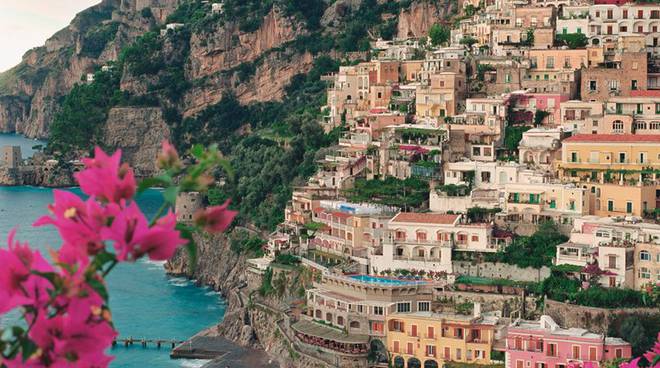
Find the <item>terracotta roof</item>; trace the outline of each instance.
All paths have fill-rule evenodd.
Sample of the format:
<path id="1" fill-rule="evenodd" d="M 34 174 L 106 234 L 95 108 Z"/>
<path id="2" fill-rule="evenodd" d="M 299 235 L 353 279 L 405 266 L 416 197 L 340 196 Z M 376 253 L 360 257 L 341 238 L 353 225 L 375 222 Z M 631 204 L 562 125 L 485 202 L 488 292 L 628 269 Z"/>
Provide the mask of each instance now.
<path id="1" fill-rule="evenodd" d="M 572 136 L 564 140 L 564 142 L 579 142 L 590 143 L 588 142 L 603 143 L 607 142 L 616 143 L 626 143 L 628 142 L 633 143 L 637 142 L 660 143 L 660 135 L 625 134 L 577 134 L 579 135 Z"/>
<path id="2" fill-rule="evenodd" d="M 449 214 L 427 213 L 419 213 L 401 212 L 395 216 L 392 220 L 392 222 L 424 223 L 433 224 L 454 224 L 460 215 Z"/>

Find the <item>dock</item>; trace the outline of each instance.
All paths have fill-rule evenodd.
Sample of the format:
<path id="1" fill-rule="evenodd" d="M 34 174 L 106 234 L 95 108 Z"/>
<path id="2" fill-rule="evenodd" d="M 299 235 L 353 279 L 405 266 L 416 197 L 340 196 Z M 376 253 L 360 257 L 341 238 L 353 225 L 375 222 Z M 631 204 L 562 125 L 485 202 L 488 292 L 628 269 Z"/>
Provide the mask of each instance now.
<path id="1" fill-rule="evenodd" d="M 138 338 L 129 337 L 127 338 L 118 338 L 114 339 L 112 345 L 113 347 L 122 346 L 127 347 L 140 346 L 144 348 L 151 347 L 156 347 L 157 349 L 161 349 L 161 347 L 168 347 L 173 350 L 177 345 L 179 345 L 185 342 L 181 340 L 167 339 L 160 339 Z"/>

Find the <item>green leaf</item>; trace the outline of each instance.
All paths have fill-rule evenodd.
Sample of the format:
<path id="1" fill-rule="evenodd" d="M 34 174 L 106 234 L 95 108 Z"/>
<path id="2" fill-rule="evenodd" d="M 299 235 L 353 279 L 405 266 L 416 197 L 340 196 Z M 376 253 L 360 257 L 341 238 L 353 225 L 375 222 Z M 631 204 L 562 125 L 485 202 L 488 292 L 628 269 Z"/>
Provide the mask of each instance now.
<path id="1" fill-rule="evenodd" d="M 53 286 L 57 286 L 60 280 L 60 276 L 57 273 L 53 272 L 41 272 L 32 270 L 31 273 L 38 276 L 42 277 L 48 280 Z"/>
<path id="2" fill-rule="evenodd" d="M 191 149 L 191 153 L 195 158 L 200 159 L 203 157 L 204 153 L 205 150 L 203 145 L 199 144 L 195 144 Z"/>
<path id="3" fill-rule="evenodd" d="M 97 279 L 98 278 L 90 277 L 92 278 L 88 278 L 87 282 L 89 286 L 100 295 L 107 304 L 109 297 L 109 295 L 107 289 L 104 283 Z"/>
<path id="4" fill-rule="evenodd" d="M 150 188 L 159 187 L 169 187 L 172 183 L 172 179 L 169 175 L 166 174 L 159 176 L 145 179 L 140 182 L 138 186 L 137 193 L 140 194 Z"/>
<path id="5" fill-rule="evenodd" d="M 179 189 L 177 186 L 170 186 L 163 192 L 163 196 L 166 202 L 172 205 L 174 205 L 176 201 L 177 196 Z"/>
<path id="6" fill-rule="evenodd" d="M 36 352 L 38 348 L 37 345 L 30 340 L 26 338 L 22 340 L 21 346 L 23 362 L 25 362 Z"/>
<path id="7" fill-rule="evenodd" d="M 93 263 L 92 263 L 96 270 L 101 270 L 108 264 L 112 262 L 116 261 L 116 255 L 112 253 L 106 252 L 105 251 L 98 254 L 94 257 Z"/>

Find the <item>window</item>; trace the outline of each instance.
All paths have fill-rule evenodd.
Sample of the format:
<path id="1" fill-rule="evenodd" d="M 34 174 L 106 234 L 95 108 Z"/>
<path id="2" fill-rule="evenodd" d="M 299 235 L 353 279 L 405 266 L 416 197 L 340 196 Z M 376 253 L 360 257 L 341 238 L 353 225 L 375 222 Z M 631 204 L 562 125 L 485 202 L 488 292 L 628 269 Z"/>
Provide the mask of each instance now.
<path id="1" fill-rule="evenodd" d="M 619 349 L 615 349 L 615 354 L 616 358 L 621 358 L 623 357 L 623 353 L 622 349 L 618 348 Z"/>
<path id="2" fill-rule="evenodd" d="M 384 310 L 382 306 L 374 306 L 373 309 L 373 314 L 376 315 L 384 315 Z"/>
<path id="3" fill-rule="evenodd" d="M 623 121 L 619 120 L 615 120 L 612 124 L 612 129 L 614 133 L 623 133 L 624 125 Z"/>
<path id="4" fill-rule="evenodd" d="M 589 91 L 592 92 L 596 92 L 597 90 L 597 81 L 595 80 L 590 80 L 589 83 Z"/>
<path id="5" fill-rule="evenodd" d="M 547 56 L 546 61 L 546 68 L 549 69 L 554 68 L 554 57 L 552 56 Z"/>
<path id="6" fill-rule="evenodd" d="M 608 9 L 607 12 L 607 19 L 613 19 L 613 11 L 612 9 Z"/>
<path id="7" fill-rule="evenodd" d="M 631 80 L 631 88 L 632 90 L 636 90 L 638 89 L 638 85 L 637 80 Z M 639 114 L 639 111 L 638 112 Z"/>
<path id="8" fill-rule="evenodd" d="M 617 268 L 617 257 L 614 255 L 609 255 L 608 258 L 608 268 L 613 269 Z"/>
<path id="9" fill-rule="evenodd" d="M 637 18 L 639 19 L 643 19 L 643 10 L 638 10 Z"/>
<path id="10" fill-rule="evenodd" d="M 629 214 L 633 212 L 633 203 L 629 201 L 626 204 L 626 212 L 629 213 Z"/>
<path id="11" fill-rule="evenodd" d="M 626 19 L 628 18 L 628 11 L 629 10 L 625 9 L 623 11 L 623 18 Z"/>
<path id="12" fill-rule="evenodd" d="M 395 353 L 399 353 L 400 351 L 399 341 L 393 341 L 393 350 Z"/>
<path id="13" fill-rule="evenodd" d="M 407 354 L 412 355 L 414 354 L 413 343 L 409 342 L 408 344 L 407 342 L 407 347 L 406 352 Z"/>
<path id="14" fill-rule="evenodd" d="M 411 327 L 411 331 L 410 336 L 414 337 L 418 337 L 418 326 L 414 324 L 412 324 Z"/>
<path id="15" fill-rule="evenodd" d="M 433 339 L 435 336 L 434 331 L 434 327 L 432 326 L 428 326 L 427 329 L 427 338 L 429 338 Z"/>
<path id="16" fill-rule="evenodd" d="M 505 76 L 505 83 L 511 83 L 512 78 L 510 73 L 507 73 Z"/>
<path id="17" fill-rule="evenodd" d="M 557 344 L 553 343 L 549 343 L 547 347 L 547 356 L 557 356 L 558 351 L 557 350 Z"/>
<path id="18" fill-rule="evenodd" d="M 651 274 L 649 269 L 645 267 L 641 267 L 639 271 L 638 277 L 642 279 L 649 279 L 651 278 Z"/>
<path id="19" fill-rule="evenodd" d="M 422 302 L 418 302 L 418 311 L 425 312 L 431 311 L 430 310 L 430 302 L 426 301 Z"/>
<path id="20" fill-rule="evenodd" d="M 436 347 L 432 345 L 427 345 L 426 348 L 426 356 L 431 357 L 435 357 L 436 355 Z"/>
<path id="21" fill-rule="evenodd" d="M 651 260 L 651 256 L 649 252 L 647 251 L 641 251 L 639 257 L 640 260 L 643 261 L 649 261 Z"/>
<path id="22" fill-rule="evenodd" d="M 397 303 L 397 312 L 400 313 L 407 313 L 411 311 L 411 306 L 410 302 L 399 302 L 401 303 Z"/>
<path id="23" fill-rule="evenodd" d="M 556 209 L 556 201 L 555 199 L 551 199 L 550 202 L 550 208 L 552 209 Z"/>
<path id="24" fill-rule="evenodd" d="M 589 360 L 594 361 L 598 361 L 597 354 L 597 348 L 595 347 L 589 347 Z"/>
<path id="25" fill-rule="evenodd" d="M 576 152 L 571 152 L 571 158 L 570 162 L 578 162 L 578 153 Z"/>
<path id="26" fill-rule="evenodd" d="M 581 351 L 581 350 L 580 346 L 573 346 L 572 349 L 572 353 L 573 359 L 580 359 Z"/>
<path id="27" fill-rule="evenodd" d="M 400 320 L 391 320 L 390 323 L 389 329 L 390 331 L 399 332 L 404 332 L 404 322 Z"/>
<path id="28" fill-rule="evenodd" d="M 624 152 L 620 152 L 618 156 L 618 162 L 621 163 L 626 163 L 627 159 L 626 158 L 626 153 Z"/>
<path id="29" fill-rule="evenodd" d="M 608 82 L 609 90 L 611 91 L 615 91 L 619 89 L 619 84 L 618 80 L 611 80 Z M 621 104 L 616 104 L 619 105 Z"/>
<path id="30" fill-rule="evenodd" d="M 608 200 L 607 203 L 607 209 L 609 212 L 613 212 L 614 210 L 614 204 L 613 200 Z"/>

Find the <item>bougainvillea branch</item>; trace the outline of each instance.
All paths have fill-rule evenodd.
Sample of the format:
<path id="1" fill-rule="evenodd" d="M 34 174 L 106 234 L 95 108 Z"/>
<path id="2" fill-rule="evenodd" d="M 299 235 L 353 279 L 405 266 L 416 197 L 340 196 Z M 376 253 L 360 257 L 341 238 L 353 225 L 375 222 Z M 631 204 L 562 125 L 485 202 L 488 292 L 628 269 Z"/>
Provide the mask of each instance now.
<path id="1" fill-rule="evenodd" d="M 120 150 L 110 156 L 97 147 L 94 157 L 84 159 L 85 169 L 75 175 L 80 188 L 87 198 L 83 199 L 69 191 L 54 190 L 54 201 L 48 208 L 49 214 L 38 219 L 33 226 L 54 226 L 61 239 L 58 250 L 51 252 L 49 261 L 38 251 L 15 239 L 15 230 L 9 233 L 7 249 L 0 250 L 0 315 L 17 309 L 26 322 L 18 326 L 7 327 L 0 331 L 0 367 L 107 367 L 113 358 L 105 354 L 117 334 L 108 305 L 108 295 L 105 278 L 118 262 L 133 262 L 143 257 L 155 260 L 169 260 L 179 247 L 186 246 L 192 255 L 196 254 L 192 233 L 199 231 L 222 232 L 230 225 L 236 214 L 225 205 L 202 210 L 196 217 L 200 226 L 177 224 L 174 203 L 180 191 L 204 191 L 210 183 L 213 169 L 226 165 L 215 146 L 208 149 L 197 146 L 191 151 L 195 163 L 185 168 L 175 149 L 165 141 L 157 163 L 163 174 L 137 185 L 133 171 L 126 163 L 122 164 Z M 148 219 L 135 200 L 136 195 L 153 186 L 163 187 L 164 204 L 153 219 Z"/>

